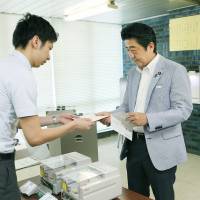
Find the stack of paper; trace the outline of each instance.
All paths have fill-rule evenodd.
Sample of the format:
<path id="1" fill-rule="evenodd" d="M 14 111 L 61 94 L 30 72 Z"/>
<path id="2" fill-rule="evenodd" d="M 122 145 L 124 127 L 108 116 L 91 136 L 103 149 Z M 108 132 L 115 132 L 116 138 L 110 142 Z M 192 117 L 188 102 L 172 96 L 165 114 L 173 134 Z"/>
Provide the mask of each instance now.
<path id="1" fill-rule="evenodd" d="M 23 158 L 21 159 L 15 160 L 15 166 L 16 170 L 22 169 L 25 168 L 39 164 L 39 161 L 36 160 L 31 158 L 32 157 L 25 157 L 27 158 Z"/>

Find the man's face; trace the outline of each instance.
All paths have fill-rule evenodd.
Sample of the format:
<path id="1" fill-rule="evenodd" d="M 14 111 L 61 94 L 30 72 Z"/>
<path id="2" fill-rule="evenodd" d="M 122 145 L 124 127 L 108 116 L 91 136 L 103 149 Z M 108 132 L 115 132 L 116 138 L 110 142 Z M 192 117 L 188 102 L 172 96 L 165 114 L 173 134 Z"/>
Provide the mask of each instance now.
<path id="1" fill-rule="evenodd" d="M 46 61 L 50 59 L 50 51 L 51 51 L 53 47 L 53 43 L 49 41 L 46 41 L 43 45 L 41 41 L 40 40 L 40 45 L 39 43 L 38 48 L 35 49 L 34 54 L 34 59 L 32 61 L 32 67 L 38 67 L 46 63 Z"/>
<path id="2" fill-rule="evenodd" d="M 138 40 L 132 39 L 127 39 L 129 40 L 125 40 L 125 46 L 128 52 L 129 56 L 135 63 L 138 67 L 142 69 L 151 61 L 153 56 L 154 56 L 154 51 L 153 53 L 154 48 L 154 44 L 150 42 L 146 49 L 141 45 L 136 41 Z"/>

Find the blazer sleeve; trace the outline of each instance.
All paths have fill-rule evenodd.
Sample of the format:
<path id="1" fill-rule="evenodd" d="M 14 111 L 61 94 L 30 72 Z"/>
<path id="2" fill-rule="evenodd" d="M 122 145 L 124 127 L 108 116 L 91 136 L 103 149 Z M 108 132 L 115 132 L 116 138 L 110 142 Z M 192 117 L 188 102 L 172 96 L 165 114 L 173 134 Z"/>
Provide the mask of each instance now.
<path id="1" fill-rule="evenodd" d="M 175 70 L 172 76 L 170 91 L 169 96 L 170 104 L 170 108 L 160 112 L 150 113 L 146 113 L 148 121 L 147 129 L 150 133 L 151 132 L 174 126 L 188 119 L 192 111 L 193 107 L 192 102 L 190 81 L 185 68 L 181 66 L 175 68 Z"/>

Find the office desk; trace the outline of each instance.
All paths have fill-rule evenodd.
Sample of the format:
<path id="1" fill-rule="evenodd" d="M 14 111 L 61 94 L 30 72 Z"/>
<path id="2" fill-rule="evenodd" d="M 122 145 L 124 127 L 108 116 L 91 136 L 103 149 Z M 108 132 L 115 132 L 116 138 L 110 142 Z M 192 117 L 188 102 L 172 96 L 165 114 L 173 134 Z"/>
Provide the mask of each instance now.
<path id="1" fill-rule="evenodd" d="M 118 198 L 113 199 L 116 200 L 153 200 L 151 199 L 146 197 L 135 192 L 129 190 L 125 188 L 122 189 L 122 195 Z M 41 177 L 38 176 L 34 177 L 30 179 L 27 179 L 35 183 L 39 183 L 40 182 L 40 178 Z M 28 197 L 23 196 L 22 199 L 23 200 L 36 200 L 38 199 L 34 196 Z M 24 181 L 19 182 L 19 186 L 25 183 L 28 180 L 24 180 Z M 60 200 L 60 198 L 61 197 L 57 196 L 58 200 Z"/>

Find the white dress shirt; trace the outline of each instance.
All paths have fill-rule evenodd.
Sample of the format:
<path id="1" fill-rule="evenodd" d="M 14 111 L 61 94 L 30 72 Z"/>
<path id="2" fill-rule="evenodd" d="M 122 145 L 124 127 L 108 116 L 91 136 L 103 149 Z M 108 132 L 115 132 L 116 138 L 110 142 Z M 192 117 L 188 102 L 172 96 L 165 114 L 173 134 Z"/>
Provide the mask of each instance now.
<path id="1" fill-rule="evenodd" d="M 159 54 L 157 54 L 149 64 L 142 70 L 138 67 L 137 66 L 137 70 L 141 73 L 141 77 L 138 90 L 136 102 L 134 110 L 134 112 L 139 112 L 144 113 L 145 106 L 147 94 L 148 92 L 149 86 L 153 77 L 153 76 L 155 69 L 157 63 L 159 59 Z M 136 132 L 139 132 L 144 133 L 144 129 L 143 126 L 137 126 L 132 129 Z"/>
<path id="2" fill-rule="evenodd" d="M 27 58 L 23 54 L 18 51 L 14 51 L 11 55 L 4 59 L 0 61 L 0 153 L 10 153 L 14 151 L 14 146 L 15 144 L 14 137 L 17 131 L 16 122 L 17 122 L 17 118 L 36 115 L 38 114 L 36 105 L 37 101 L 37 89 L 35 79 L 32 71 L 31 66 Z"/>

